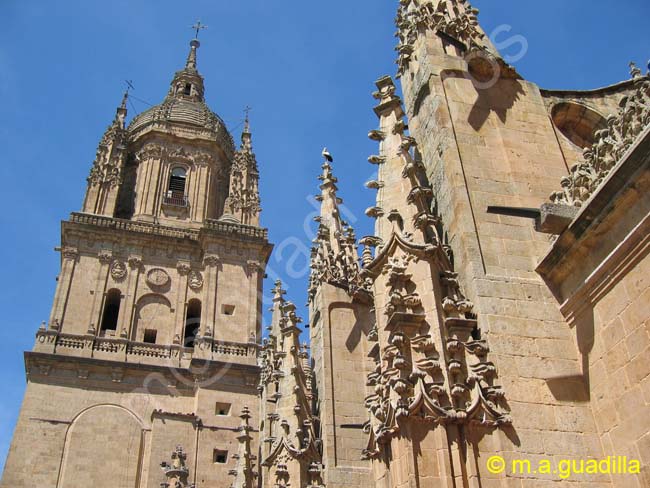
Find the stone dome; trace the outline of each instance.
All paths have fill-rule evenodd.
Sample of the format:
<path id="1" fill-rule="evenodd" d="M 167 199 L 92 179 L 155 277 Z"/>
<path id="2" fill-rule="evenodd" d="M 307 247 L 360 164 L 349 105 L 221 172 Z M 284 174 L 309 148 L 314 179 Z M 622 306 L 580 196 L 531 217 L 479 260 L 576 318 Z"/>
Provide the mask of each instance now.
<path id="1" fill-rule="evenodd" d="M 204 88 L 203 79 L 196 69 L 196 51 L 200 44 L 195 38 L 190 44 L 191 48 L 186 63 L 185 68 L 175 73 L 169 92 L 164 101 L 160 104 L 150 108 L 134 117 L 127 129 L 132 133 L 138 131 L 149 125 L 159 125 L 176 124 L 192 126 L 196 128 L 212 132 L 214 139 L 229 156 L 235 152 L 235 144 L 223 120 L 208 107 L 204 99 Z"/>
<path id="2" fill-rule="evenodd" d="M 186 124 L 209 130 L 215 133 L 215 139 L 224 146 L 224 149 L 229 151 L 235 148 L 233 139 L 222 119 L 208 108 L 204 102 L 169 97 L 159 105 L 152 107 L 136 116 L 130 123 L 128 128 L 131 132 L 136 131 L 150 124 L 157 123 Z"/>

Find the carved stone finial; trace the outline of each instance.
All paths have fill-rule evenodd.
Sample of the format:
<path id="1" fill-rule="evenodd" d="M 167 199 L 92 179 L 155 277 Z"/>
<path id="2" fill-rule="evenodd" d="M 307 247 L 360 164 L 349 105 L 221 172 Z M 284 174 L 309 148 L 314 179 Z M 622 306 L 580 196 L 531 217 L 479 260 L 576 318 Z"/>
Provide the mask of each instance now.
<path id="1" fill-rule="evenodd" d="M 163 470 L 167 479 L 165 483 L 161 483 L 161 487 L 180 488 L 193 488 L 194 485 L 188 484 L 189 470 L 186 465 L 187 455 L 182 446 L 178 445 L 172 453 L 171 456 L 171 463 L 166 462 L 162 462 L 160 466 Z"/>
<path id="2" fill-rule="evenodd" d="M 635 62 L 630 62 L 629 64 L 630 70 L 630 74 L 633 78 L 637 78 L 642 76 L 642 71 L 637 66 Z"/>
<path id="3" fill-rule="evenodd" d="M 229 475 L 234 476 L 234 480 L 230 488 L 252 488 L 256 485 L 254 482 L 258 474 L 255 470 L 254 462 L 255 456 L 252 452 L 252 448 L 251 444 L 252 438 L 250 433 L 253 429 L 249 422 L 252 416 L 248 407 L 244 406 L 239 416 L 241 420 L 240 428 L 238 428 L 239 434 L 237 438 L 240 444 L 237 454 L 232 457 L 237 460 L 237 467 L 229 471 Z"/>

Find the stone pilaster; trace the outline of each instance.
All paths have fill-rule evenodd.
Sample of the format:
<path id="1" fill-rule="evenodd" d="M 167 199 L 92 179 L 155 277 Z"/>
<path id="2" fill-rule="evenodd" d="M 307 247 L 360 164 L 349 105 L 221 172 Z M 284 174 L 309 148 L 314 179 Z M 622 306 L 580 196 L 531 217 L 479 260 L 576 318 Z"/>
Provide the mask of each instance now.
<path id="1" fill-rule="evenodd" d="M 130 256 L 128 260 L 128 269 L 126 292 L 121 304 L 118 320 L 118 328 L 119 336 L 123 338 L 127 338 L 131 337 L 134 319 L 133 315 L 139 280 L 142 269 L 142 258 L 139 256 Z"/>
<path id="2" fill-rule="evenodd" d="M 60 330 L 63 324 L 66 306 L 71 283 L 73 278 L 75 266 L 79 255 L 77 248 L 69 247 L 65 247 L 61 249 L 62 263 L 62 269 L 59 275 L 54 300 L 54 304 L 50 315 L 49 326 L 50 330 Z"/>

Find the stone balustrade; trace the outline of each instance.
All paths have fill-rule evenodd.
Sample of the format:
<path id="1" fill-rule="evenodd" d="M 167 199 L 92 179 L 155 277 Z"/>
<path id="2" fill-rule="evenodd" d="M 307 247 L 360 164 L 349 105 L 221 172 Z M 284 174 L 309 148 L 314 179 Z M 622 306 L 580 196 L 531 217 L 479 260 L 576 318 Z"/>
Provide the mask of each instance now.
<path id="1" fill-rule="evenodd" d="M 196 358 L 202 359 L 232 361 L 238 359 L 242 362 L 256 364 L 259 346 L 255 343 L 242 343 L 222 341 L 209 337 L 197 338 L 197 348 L 190 348 L 177 344 L 168 345 L 137 342 L 122 338 L 100 337 L 91 334 L 79 335 L 62 333 L 58 331 L 40 329 L 36 335 L 36 344 L 35 351 L 48 353 L 86 357 L 135 363 L 146 363 L 170 365 L 177 366 Z"/>

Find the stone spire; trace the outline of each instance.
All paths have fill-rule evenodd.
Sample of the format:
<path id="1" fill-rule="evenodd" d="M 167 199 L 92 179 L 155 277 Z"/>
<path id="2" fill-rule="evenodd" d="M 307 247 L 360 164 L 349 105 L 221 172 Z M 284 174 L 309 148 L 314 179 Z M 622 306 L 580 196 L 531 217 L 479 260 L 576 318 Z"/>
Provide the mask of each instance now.
<path id="1" fill-rule="evenodd" d="M 197 71 L 197 50 L 199 46 L 200 48 L 200 43 L 197 39 L 193 39 L 190 43 L 190 51 L 187 58 L 185 69 L 187 71 Z"/>
<path id="2" fill-rule="evenodd" d="M 430 32 L 437 35 L 444 53 L 462 57 L 473 64 L 477 70 L 488 70 L 487 64 L 497 63 L 508 74 L 519 76 L 500 58 L 499 54 L 481 28 L 478 21 L 479 10 L 473 7 L 468 0 L 400 0 L 395 22 L 398 29 L 396 36 L 399 40 L 396 50 L 398 54 L 398 78 L 405 72 L 413 61 L 417 62 L 419 55 L 426 55 L 426 51 L 418 52 L 418 41 L 429 42 L 426 34 Z"/>
<path id="3" fill-rule="evenodd" d="M 311 252 L 311 271 L 309 291 L 309 300 L 313 299 L 319 285 L 325 282 L 341 287 L 353 294 L 363 287 L 361 278 L 356 238 L 354 230 L 341 216 L 339 206 L 343 201 L 337 195 L 338 188 L 336 184 L 338 180 L 333 173 L 332 167 L 333 157 L 325 148 L 322 153 L 325 160 L 322 165 L 322 173 L 319 177 L 321 194 L 315 198 L 321 203 L 320 215 L 314 219 L 319 224 L 317 233 Z"/>
<path id="4" fill-rule="evenodd" d="M 123 170 L 126 158 L 126 152 L 127 132 L 125 128 L 125 122 L 127 114 L 127 108 L 128 92 L 125 92 L 120 105 L 116 110 L 115 117 L 105 132 L 98 146 L 95 159 L 87 180 L 88 186 L 82 209 L 83 212 L 112 216 L 116 205 L 118 189 L 123 177 Z"/>
<path id="5" fill-rule="evenodd" d="M 240 443 L 238 453 L 232 457 L 237 460 L 237 467 L 228 473 L 235 478 L 230 488 L 253 488 L 258 474 L 255 470 L 254 462 L 257 458 L 252 452 L 251 444 L 252 440 L 251 432 L 253 428 L 250 424 L 251 414 L 248 407 L 244 406 L 240 415 L 241 420 L 241 424 L 239 428 L 239 434 L 237 438 Z"/>
<path id="6" fill-rule="evenodd" d="M 487 341 L 477 338 L 478 324 L 473 305 L 462 292 L 449 247 L 444 241 L 440 218 L 435 212 L 436 204 L 431 185 L 417 150 L 417 141 L 409 132 L 394 82 L 390 77 L 383 77 L 375 83 L 378 89 L 373 95 L 379 102 L 375 110 L 381 126 L 370 133 L 370 138 L 380 143 L 379 156 L 371 156 L 370 161 L 379 163 L 378 180 L 369 187 L 380 188 L 377 206 L 381 214 L 376 230 L 377 236 L 365 239 L 363 274 L 373 285 L 376 314 L 376 334 L 379 354 L 374 357 L 375 367 L 367 376 L 367 385 L 373 388 L 365 403 L 370 418 L 363 428 L 369 436 L 364 456 L 369 459 L 385 459 L 388 444 L 393 455 L 391 470 L 407 473 L 416 463 L 412 446 L 398 456 L 404 445 L 413 442 L 408 424 L 413 423 L 421 433 L 445 423 L 462 424 L 493 428 L 510 422 L 502 390 L 496 383 L 496 369 L 487 357 L 489 350 Z M 377 244 L 377 238 L 381 245 L 374 257 L 369 247 Z M 384 185 L 392 191 L 381 192 Z"/>
<path id="7" fill-rule="evenodd" d="M 197 50 L 201 43 L 195 38 L 190 41 L 190 49 L 185 66 L 182 70 L 176 72 L 170 86 L 167 99 L 175 99 L 204 102 L 204 82 L 203 78 L 199 73 L 197 69 Z"/>
<path id="8" fill-rule="evenodd" d="M 306 486 L 307 482 L 314 486 L 318 486 L 320 459 L 316 430 L 312 411 L 311 370 L 308 366 L 308 348 L 298 342 L 302 331 L 299 327 L 301 320 L 296 313 L 296 306 L 291 302 L 285 300 L 281 282 L 277 282 L 274 291 L 272 321 L 269 340 L 263 344 L 260 364 L 262 372 L 260 388 L 261 400 L 261 415 L 265 424 L 262 453 L 262 465 L 265 471 L 264 488 L 280 486 Z"/>
<path id="9" fill-rule="evenodd" d="M 241 139 L 240 149 L 236 152 L 230 172 L 230 182 L 229 193 L 225 203 L 225 211 L 222 220 L 230 221 L 259 227 L 259 213 L 261 212 L 259 192 L 259 171 L 255 155 L 252 148 L 252 138 L 249 117 L 247 112 Z"/>
<path id="10" fill-rule="evenodd" d="M 244 124 L 244 127 L 241 138 L 241 150 L 252 154 L 252 135 L 250 127 L 249 111 L 250 109 L 248 106 L 245 111 L 246 112 Z"/>

